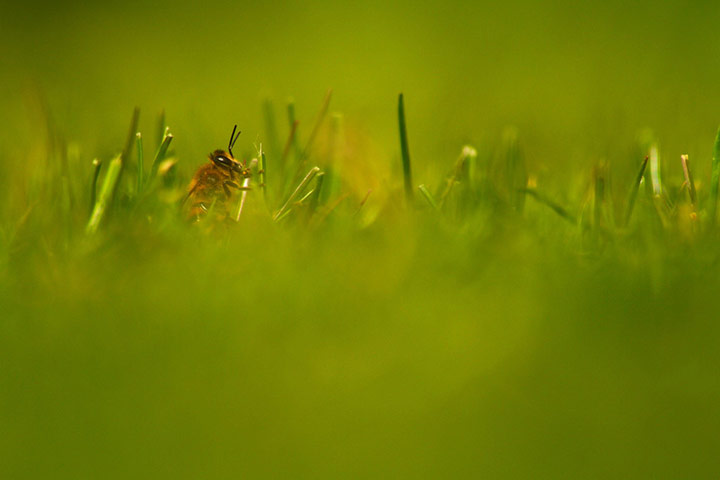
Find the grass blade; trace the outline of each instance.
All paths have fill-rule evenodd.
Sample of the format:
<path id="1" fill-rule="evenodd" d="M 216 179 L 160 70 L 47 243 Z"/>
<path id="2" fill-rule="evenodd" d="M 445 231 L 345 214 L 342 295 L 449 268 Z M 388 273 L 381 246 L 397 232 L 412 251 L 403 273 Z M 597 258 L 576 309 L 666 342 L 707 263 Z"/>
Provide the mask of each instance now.
<path id="1" fill-rule="evenodd" d="M 158 116 L 156 127 L 156 143 L 158 146 L 162 144 L 164 137 L 166 133 L 166 116 L 164 108 Z"/>
<path id="2" fill-rule="evenodd" d="M 441 210 L 454 185 L 459 181 L 465 170 L 468 162 L 477 158 L 477 151 L 472 147 L 468 146 L 464 146 L 456 162 L 454 171 L 450 178 L 447 179 L 447 183 L 445 188 L 441 195 L 438 206 Z"/>
<path id="3" fill-rule="evenodd" d="M 269 204 L 267 197 L 266 180 L 266 157 L 265 153 L 263 149 L 263 145 L 264 144 L 260 143 L 258 151 L 258 164 L 257 168 L 258 176 L 258 185 L 262 192 L 265 205 L 268 206 Z"/>
<path id="4" fill-rule="evenodd" d="M 124 147 L 120 156 L 121 156 L 120 166 L 121 170 L 121 175 L 124 168 L 127 163 L 132 152 L 133 147 L 135 144 L 135 140 L 138 127 L 140 111 L 138 107 L 136 107 L 133 112 L 130 126 Z"/>
<path id="5" fill-rule="evenodd" d="M 317 209 L 321 195 L 325 176 L 324 172 L 319 172 L 316 177 L 316 186 L 313 191 L 313 195 L 310 201 L 308 212 L 308 220 L 310 220 L 314 214 Z"/>
<path id="6" fill-rule="evenodd" d="M 169 128 L 170 127 L 166 127 L 164 137 L 158 148 L 156 153 L 151 167 L 150 182 L 154 179 L 157 173 L 158 168 L 160 164 L 164 159 L 167 153 L 170 144 L 174 136 L 170 133 Z"/>
<path id="7" fill-rule="evenodd" d="M 398 117 L 400 141 L 405 193 L 408 206 L 412 205 L 413 199 L 413 193 L 411 167 L 406 125 L 404 102 L 404 95 L 400 92 L 398 99 Z"/>
<path id="8" fill-rule="evenodd" d="M 322 103 L 312 130 L 304 149 L 302 153 L 301 162 L 304 162 L 309 154 L 322 124 L 327 115 L 327 114 L 332 96 L 332 89 L 328 89 Z"/>
<path id="9" fill-rule="evenodd" d="M 594 226 L 598 227 L 602 227 L 604 207 L 606 198 L 605 191 L 605 166 L 601 164 L 597 166 L 593 169 L 594 185 L 594 193 L 593 212 Z"/>
<path id="10" fill-rule="evenodd" d="M 720 129 L 719 127 L 716 137 L 713 152 L 712 164 L 711 187 L 710 222 L 713 227 L 715 226 L 716 222 L 718 198 L 718 193 L 720 178 Z"/>
<path id="11" fill-rule="evenodd" d="M 281 165 L 285 165 L 290 151 L 296 143 L 296 139 L 298 126 L 299 122 L 296 120 L 294 120 L 291 125 L 289 134 L 284 148 L 282 153 L 281 160 Z"/>
<path id="12" fill-rule="evenodd" d="M 297 133 L 298 125 L 298 121 L 296 118 L 294 98 L 290 98 L 288 101 L 287 110 L 288 120 L 289 126 L 291 130 L 291 134 L 288 141 L 291 141 L 294 154 L 294 158 L 296 162 L 301 158 L 302 152 L 299 145 L 299 141 Z"/>
<path id="13" fill-rule="evenodd" d="M 327 114 L 332 95 L 332 89 L 328 89 L 324 98 L 309 137 L 303 150 L 302 150 L 298 159 L 295 173 L 293 177 L 293 183 L 298 180 L 304 168 L 313 145 L 319 131 Z"/>
<path id="14" fill-rule="evenodd" d="M 143 189 L 144 165 L 144 161 L 143 154 L 144 156 L 143 147 L 142 136 L 140 132 L 136 132 L 136 143 L 137 165 L 137 180 L 136 191 L 137 195 L 141 194 Z"/>
<path id="15" fill-rule="evenodd" d="M 281 208 L 279 209 L 273 217 L 273 221 L 277 221 L 284 216 L 284 215 L 291 207 L 296 198 L 301 194 L 313 178 L 320 172 L 320 168 L 316 166 L 311 169 L 300 183 L 288 198 Z"/>
<path id="16" fill-rule="evenodd" d="M 108 208 L 111 203 L 122 172 L 122 155 L 120 154 L 111 160 L 106 174 L 104 180 L 102 188 L 95 204 L 90 218 L 86 227 L 86 233 L 90 235 L 95 234 Z"/>
<path id="17" fill-rule="evenodd" d="M 518 212 L 522 212 L 524 207 L 525 197 L 521 190 L 527 186 L 528 177 L 523 155 L 520 146 L 518 138 L 519 137 L 517 129 L 513 127 L 509 127 L 504 130 L 502 137 L 502 149 L 506 178 L 506 183 L 509 196 L 510 205 Z"/>
<path id="18" fill-rule="evenodd" d="M 93 170 L 93 174 L 91 184 L 90 195 L 89 212 L 91 216 L 95 205 L 96 201 L 97 183 L 102 164 L 102 163 L 98 158 L 92 160 Z"/>
<path id="19" fill-rule="evenodd" d="M 696 206 L 697 200 L 696 190 L 691 171 L 689 165 L 689 155 L 681 155 L 681 161 L 686 185 L 687 185 L 691 203 L 693 208 L 697 207 Z"/>
<path id="20" fill-rule="evenodd" d="M 263 103 L 263 114 L 265 125 L 268 146 L 271 156 L 277 156 L 279 152 L 279 139 L 273 103 L 269 98 L 266 98 Z"/>
<path id="21" fill-rule="evenodd" d="M 659 154 L 659 149 L 657 143 L 653 143 L 650 147 L 649 155 L 650 173 L 653 195 L 657 196 L 661 196 L 663 192 L 662 189 L 661 172 Z"/>
<path id="22" fill-rule="evenodd" d="M 136 135 L 140 113 L 139 108 L 136 107 L 133 112 L 130 127 L 123 151 L 110 162 L 100 193 L 94 204 L 92 212 L 86 228 L 86 234 L 94 234 L 97 230 L 108 208 L 111 204 L 114 198 L 125 164 L 131 153 Z M 96 175 L 100 167 L 96 166 Z M 97 176 L 92 183 L 96 184 Z M 94 191 L 90 194 L 94 197 Z"/>
<path id="23" fill-rule="evenodd" d="M 543 204 L 552 209 L 556 213 L 563 218 L 573 224 L 577 224 L 577 219 L 564 208 L 558 204 L 536 190 L 531 188 L 523 188 L 518 190 L 521 193 L 529 195 L 539 202 Z"/>
<path id="24" fill-rule="evenodd" d="M 639 171 L 633 184 L 629 196 L 625 214 L 624 225 L 628 226 L 634 207 L 638 193 L 640 185 L 645 174 L 646 167 L 649 160 L 649 156 L 646 156 L 643 161 L 640 167 Z"/>
<path id="25" fill-rule="evenodd" d="M 419 191 L 423 194 L 423 196 L 434 210 L 439 211 L 440 209 L 432 194 L 427 188 L 424 184 L 422 184 L 418 186 Z"/>

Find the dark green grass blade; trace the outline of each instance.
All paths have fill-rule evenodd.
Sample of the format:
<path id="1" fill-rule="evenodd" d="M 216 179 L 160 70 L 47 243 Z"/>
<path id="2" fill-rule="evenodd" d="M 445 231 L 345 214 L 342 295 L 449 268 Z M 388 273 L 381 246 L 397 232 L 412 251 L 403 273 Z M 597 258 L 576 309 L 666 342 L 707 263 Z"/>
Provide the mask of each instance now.
<path id="1" fill-rule="evenodd" d="M 319 172 L 316 176 L 316 185 L 312 196 L 310 200 L 308 211 L 308 220 L 310 220 L 315 213 L 319 204 L 322 193 L 325 175 L 323 172 Z"/>
<path id="2" fill-rule="evenodd" d="M 166 131 L 166 116 L 164 108 L 159 114 L 157 119 L 156 128 L 156 145 L 160 146 L 162 144 Z"/>
<path id="3" fill-rule="evenodd" d="M 298 126 L 298 121 L 296 117 L 294 98 L 289 98 L 287 107 L 288 125 L 291 130 L 291 134 L 289 137 L 292 143 L 292 149 L 294 154 L 294 158 L 296 162 L 301 158 L 302 152 L 299 143 L 299 139 L 297 134 Z"/>
<path id="4" fill-rule="evenodd" d="M 400 92 L 398 99 L 398 117 L 400 141 L 405 193 L 408 205 L 412 205 L 413 199 L 413 192 L 412 181 L 411 164 L 408 143 L 405 114 L 404 101 L 404 95 Z"/>
<path id="5" fill-rule="evenodd" d="M 328 89 L 324 98 L 309 137 L 299 156 L 292 183 L 295 183 L 301 176 L 313 147 L 315 140 L 326 117 L 332 96 L 332 89 Z"/>
<path id="6" fill-rule="evenodd" d="M 266 156 L 262 144 L 260 144 L 258 154 L 258 183 L 263 195 L 263 199 L 266 206 L 269 206 L 269 202 L 267 197 L 266 180 L 266 171 L 267 167 Z"/>
<path id="7" fill-rule="evenodd" d="M 710 220 L 710 224 L 713 228 L 716 223 L 719 184 L 720 180 L 720 127 L 717 132 L 713 151 L 712 166 L 711 184 L 710 207 L 709 212 Z"/>
<path id="8" fill-rule="evenodd" d="M 594 170 L 594 199 L 593 212 L 594 224 L 597 228 L 602 225 L 603 217 L 603 212 L 605 204 L 605 175 L 603 166 L 597 166 Z"/>
<path id="9" fill-rule="evenodd" d="M 541 193 L 534 189 L 528 188 L 523 188 L 518 190 L 519 192 L 524 194 L 529 195 L 539 202 L 545 205 L 550 208 L 556 213 L 563 218 L 569 222 L 573 224 L 577 224 L 577 220 L 575 216 L 569 213 L 566 209 L 550 199 Z"/>
<path id="10" fill-rule="evenodd" d="M 273 102 L 268 98 L 263 101 L 263 114 L 265 125 L 267 144 L 271 156 L 275 155 L 275 156 L 279 155 L 279 139 Z"/>
<path id="11" fill-rule="evenodd" d="M 624 225 L 627 226 L 628 225 L 633 212 L 639 189 L 640 185 L 645 174 L 645 171 L 649 160 L 649 156 L 646 156 L 643 161 L 640 167 L 639 171 L 633 184 L 629 195 L 626 209 L 624 221 Z"/>
<path id="12" fill-rule="evenodd" d="M 136 107 L 133 112 L 131 123 L 130 127 L 122 153 L 122 167 L 126 164 L 129 158 L 136 141 L 136 135 L 138 128 L 140 110 Z"/>
<path id="13" fill-rule="evenodd" d="M 294 149 L 294 145 L 296 144 L 296 139 L 298 127 L 299 122 L 295 119 L 290 126 L 290 129 L 286 143 L 282 153 L 280 165 L 284 168 L 287 162 L 288 157 L 291 149 Z"/>
<path id="14" fill-rule="evenodd" d="M 314 144 L 316 138 L 327 114 L 332 96 L 332 89 L 328 89 L 321 105 L 320 111 L 318 113 L 317 117 L 302 153 L 301 162 L 305 161 L 310 153 Z"/>
<path id="15" fill-rule="evenodd" d="M 507 128 L 503 133 L 502 144 L 506 173 L 507 188 L 509 193 L 511 206 L 518 212 L 522 212 L 525 200 L 525 195 L 520 191 L 527 186 L 528 176 L 523 154 L 520 147 L 517 130 L 514 128 Z"/>
<path id="16" fill-rule="evenodd" d="M 160 164 L 165 158 L 170 144 L 174 136 L 169 132 L 169 127 L 166 127 L 164 137 L 158 148 L 156 153 L 151 167 L 150 182 L 152 182 L 157 174 L 158 168 Z"/>

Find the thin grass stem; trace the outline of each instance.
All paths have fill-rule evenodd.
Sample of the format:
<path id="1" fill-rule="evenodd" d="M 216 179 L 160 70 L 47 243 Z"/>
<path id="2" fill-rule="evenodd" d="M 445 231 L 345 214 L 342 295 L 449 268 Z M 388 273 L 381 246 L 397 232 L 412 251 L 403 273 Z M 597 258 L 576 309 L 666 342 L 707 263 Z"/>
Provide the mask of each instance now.
<path id="1" fill-rule="evenodd" d="M 304 168 L 316 138 L 327 114 L 332 96 L 332 89 L 328 89 L 324 98 L 310 134 L 298 160 L 298 164 L 293 179 L 295 182 L 299 177 Z"/>
<path id="2" fill-rule="evenodd" d="M 718 198 L 719 185 L 720 181 L 720 127 L 717 132 L 713 151 L 712 164 L 710 206 L 710 221 L 711 227 L 714 227 L 716 223 Z"/>
<path id="3" fill-rule="evenodd" d="M 298 122 L 296 118 L 295 103 L 293 98 L 289 98 L 287 107 L 288 123 L 290 128 L 297 130 L 297 124 Z M 295 161 L 297 162 L 302 154 L 302 152 L 299 143 L 299 139 L 296 131 L 291 137 L 292 143 L 292 147 Z"/>
<path id="4" fill-rule="evenodd" d="M 316 166 L 311 169 L 300 183 L 295 189 L 280 209 L 276 213 L 273 218 L 274 221 L 278 221 L 291 207 L 296 198 L 302 193 L 312 179 L 320 172 L 320 168 Z"/>
<path id="5" fill-rule="evenodd" d="M 144 172 L 144 155 L 142 138 L 142 134 L 138 131 L 136 134 L 136 143 L 137 165 L 137 180 L 136 191 L 137 195 L 141 194 L 143 190 Z"/>
<path id="6" fill-rule="evenodd" d="M 271 155 L 278 155 L 279 151 L 279 139 L 273 103 L 269 98 L 266 98 L 263 103 L 263 115 L 265 122 L 266 135 L 268 140 Z"/>
<path id="7" fill-rule="evenodd" d="M 258 164 L 257 168 L 258 176 L 258 183 L 263 195 L 263 200 L 266 206 L 270 205 L 267 198 L 266 179 L 266 171 L 267 165 L 265 152 L 263 149 L 263 145 L 264 144 L 260 143 L 258 151 Z"/>
<path id="8" fill-rule="evenodd" d="M 412 181 L 411 164 L 408 143 L 406 123 L 404 101 L 404 95 L 400 92 L 398 99 L 398 117 L 400 141 L 405 193 L 408 206 L 412 205 L 413 199 L 413 192 Z"/>
<path id="9" fill-rule="evenodd" d="M 633 212 L 639 189 L 649 160 L 649 156 L 646 156 L 642 162 L 634 183 L 633 184 L 629 196 L 625 214 L 624 223 L 625 226 L 628 226 Z"/>
<path id="10" fill-rule="evenodd" d="M 432 208 L 437 211 L 441 210 L 438 204 L 435 200 L 432 194 L 423 183 L 417 187 Z"/>
<path id="11" fill-rule="evenodd" d="M 170 132 L 169 127 L 166 127 L 164 137 L 158 148 L 156 153 L 151 167 L 150 182 L 154 179 L 157 173 L 159 167 L 161 163 L 165 158 L 170 144 L 174 136 Z"/>
<path id="12" fill-rule="evenodd" d="M 156 128 L 156 145 L 160 146 L 163 142 L 166 131 L 166 115 L 164 109 L 160 111 L 157 119 Z"/>
<path id="13" fill-rule="evenodd" d="M 89 212 L 91 215 L 95 205 L 96 201 L 97 183 L 99 175 L 102 166 L 102 162 L 96 158 L 92 160 L 93 169 L 93 173 L 91 183 L 90 193 Z"/>
<path id="14" fill-rule="evenodd" d="M 313 191 L 313 195 L 310 201 L 308 212 L 308 221 L 314 215 L 316 211 L 319 204 L 320 198 L 322 192 L 325 176 L 324 172 L 319 172 L 316 176 L 316 185 Z"/>
<path id="15" fill-rule="evenodd" d="M 457 160 L 451 177 L 447 179 L 447 183 L 445 188 L 441 195 L 440 199 L 437 205 L 440 210 L 442 208 L 451 191 L 462 175 L 465 170 L 468 161 L 474 160 L 477 156 L 477 152 L 473 147 L 465 146 L 462 150 L 460 155 Z"/>
<path id="16" fill-rule="evenodd" d="M 696 208 L 697 198 L 696 190 L 692 174 L 690 169 L 689 162 L 689 155 L 681 155 L 681 160 L 685 182 L 688 188 L 689 197 L 693 208 Z"/>
<path id="17" fill-rule="evenodd" d="M 540 203 L 545 205 L 550 208 L 556 213 L 563 218 L 569 222 L 573 224 L 577 224 L 577 220 L 575 216 L 569 213 L 566 209 L 550 199 L 546 196 L 539 192 L 535 189 L 529 188 L 524 188 L 517 190 L 520 192 L 531 196 Z"/>

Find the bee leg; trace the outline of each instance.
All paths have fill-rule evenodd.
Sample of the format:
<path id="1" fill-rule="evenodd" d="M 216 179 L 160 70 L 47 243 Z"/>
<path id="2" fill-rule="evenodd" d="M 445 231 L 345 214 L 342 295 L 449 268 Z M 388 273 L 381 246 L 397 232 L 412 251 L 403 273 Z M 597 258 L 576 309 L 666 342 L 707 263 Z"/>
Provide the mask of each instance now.
<path id="1" fill-rule="evenodd" d="M 241 188 L 238 184 L 233 181 L 228 180 L 223 183 L 223 188 L 225 192 L 227 197 L 231 197 L 230 187 L 237 189 L 241 189 Z"/>
<path id="2" fill-rule="evenodd" d="M 248 187 L 241 186 L 234 182 L 230 181 L 225 181 L 223 185 L 223 187 L 225 190 L 227 196 L 229 197 L 230 195 L 229 187 L 235 188 L 235 189 L 243 191 L 247 191 L 251 189 Z"/>

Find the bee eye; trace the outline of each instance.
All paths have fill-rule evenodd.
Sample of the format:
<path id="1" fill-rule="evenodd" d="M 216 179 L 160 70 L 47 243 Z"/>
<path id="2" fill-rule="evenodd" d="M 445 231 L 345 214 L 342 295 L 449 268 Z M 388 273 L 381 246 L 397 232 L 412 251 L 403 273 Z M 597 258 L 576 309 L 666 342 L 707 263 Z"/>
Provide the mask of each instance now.
<path id="1" fill-rule="evenodd" d="M 226 167 L 231 168 L 232 168 L 233 162 L 228 158 L 224 156 L 220 155 L 219 155 L 214 158 L 215 162 Z"/>

